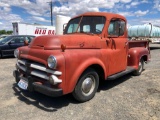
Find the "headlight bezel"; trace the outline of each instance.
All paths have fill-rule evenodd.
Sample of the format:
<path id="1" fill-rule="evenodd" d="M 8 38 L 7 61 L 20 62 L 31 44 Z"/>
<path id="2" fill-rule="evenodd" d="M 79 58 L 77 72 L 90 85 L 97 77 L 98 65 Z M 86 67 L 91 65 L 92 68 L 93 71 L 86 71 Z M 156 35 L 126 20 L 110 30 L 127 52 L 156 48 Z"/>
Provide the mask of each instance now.
<path id="1" fill-rule="evenodd" d="M 55 56 L 51 55 L 50 55 L 47 60 L 47 64 L 49 68 L 54 69 L 56 69 L 57 65 L 57 60 Z"/>
<path id="2" fill-rule="evenodd" d="M 14 53 L 15 58 L 19 58 L 19 49 L 16 49 L 15 48 Z"/>

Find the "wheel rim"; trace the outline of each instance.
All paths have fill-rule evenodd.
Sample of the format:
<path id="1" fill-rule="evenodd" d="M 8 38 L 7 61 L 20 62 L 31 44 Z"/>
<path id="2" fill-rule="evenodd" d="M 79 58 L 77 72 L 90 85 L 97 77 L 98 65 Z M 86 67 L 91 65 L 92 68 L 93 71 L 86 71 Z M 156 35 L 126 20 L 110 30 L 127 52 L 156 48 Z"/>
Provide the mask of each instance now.
<path id="1" fill-rule="evenodd" d="M 82 84 L 82 91 L 83 95 L 88 96 L 89 95 L 94 91 L 95 87 L 95 78 L 93 76 L 89 76 L 85 78 Z"/>

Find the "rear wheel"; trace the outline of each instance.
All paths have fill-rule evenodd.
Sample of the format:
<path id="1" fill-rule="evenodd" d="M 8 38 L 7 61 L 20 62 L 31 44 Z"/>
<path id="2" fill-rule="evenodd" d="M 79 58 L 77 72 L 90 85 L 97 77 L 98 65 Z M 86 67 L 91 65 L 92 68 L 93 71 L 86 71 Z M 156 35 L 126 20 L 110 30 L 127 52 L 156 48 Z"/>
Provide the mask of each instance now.
<path id="1" fill-rule="evenodd" d="M 80 102 L 84 102 L 89 100 L 93 98 L 95 95 L 95 94 L 97 91 L 99 84 L 99 77 L 96 71 L 92 69 L 89 69 L 85 71 L 80 78 L 72 94 L 73 94 L 73 97 Z"/>
<path id="2" fill-rule="evenodd" d="M 142 58 L 139 62 L 139 66 L 138 69 L 133 72 L 133 74 L 137 76 L 140 75 L 141 75 L 142 72 L 144 68 L 144 60 Z"/>

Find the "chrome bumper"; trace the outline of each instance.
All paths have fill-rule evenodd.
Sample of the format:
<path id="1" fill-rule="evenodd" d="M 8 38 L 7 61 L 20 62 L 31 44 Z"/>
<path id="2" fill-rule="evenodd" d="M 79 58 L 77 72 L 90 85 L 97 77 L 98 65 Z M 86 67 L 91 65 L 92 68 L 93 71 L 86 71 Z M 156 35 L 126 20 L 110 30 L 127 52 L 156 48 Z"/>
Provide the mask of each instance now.
<path id="1" fill-rule="evenodd" d="M 63 90 L 61 89 L 57 89 L 51 88 L 47 86 L 43 85 L 38 82 L 34 82 L 33 78 L 30 76 L 26 77 L 28 78 L 23 78 L 27 80 L 28 84 L 28 88 L 26 88 L 30 91 L 35 91 L 39 92 L 48 96 L 55 97 L 64 95 L 63 94 Z M 18 83 L 22 77 L 21 77 L 19 72 L 16 70 L 13 71 L 13 76 L 15 77 L 15 81 Z"/>

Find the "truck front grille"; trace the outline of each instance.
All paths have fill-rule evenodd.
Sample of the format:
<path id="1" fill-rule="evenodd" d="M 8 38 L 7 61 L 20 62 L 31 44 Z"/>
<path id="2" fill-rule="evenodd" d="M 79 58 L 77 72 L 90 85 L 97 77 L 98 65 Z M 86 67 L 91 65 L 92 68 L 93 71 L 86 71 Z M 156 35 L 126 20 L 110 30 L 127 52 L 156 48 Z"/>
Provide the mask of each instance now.
<path id="1" fill-rule="evenodd" d="M 33 75 L 33 76 L 41 78 L 47 80 L 49 80 L 49 78 L 48 74 L 53 75 L 56 77 L 57 76 L 63 75 L 62 74 L 62 72 L 58 71 L 56 71 L 46 68 L 45 65 L 41 64 L 42 63 L 37 63 L 33 61 L 25 60 L 27 59 L 21 59 L 23 60 L 18 60 L 16 64 L 17 64 L 18 69 L 22 70 L 25 74 L 29 75 Z"/>

